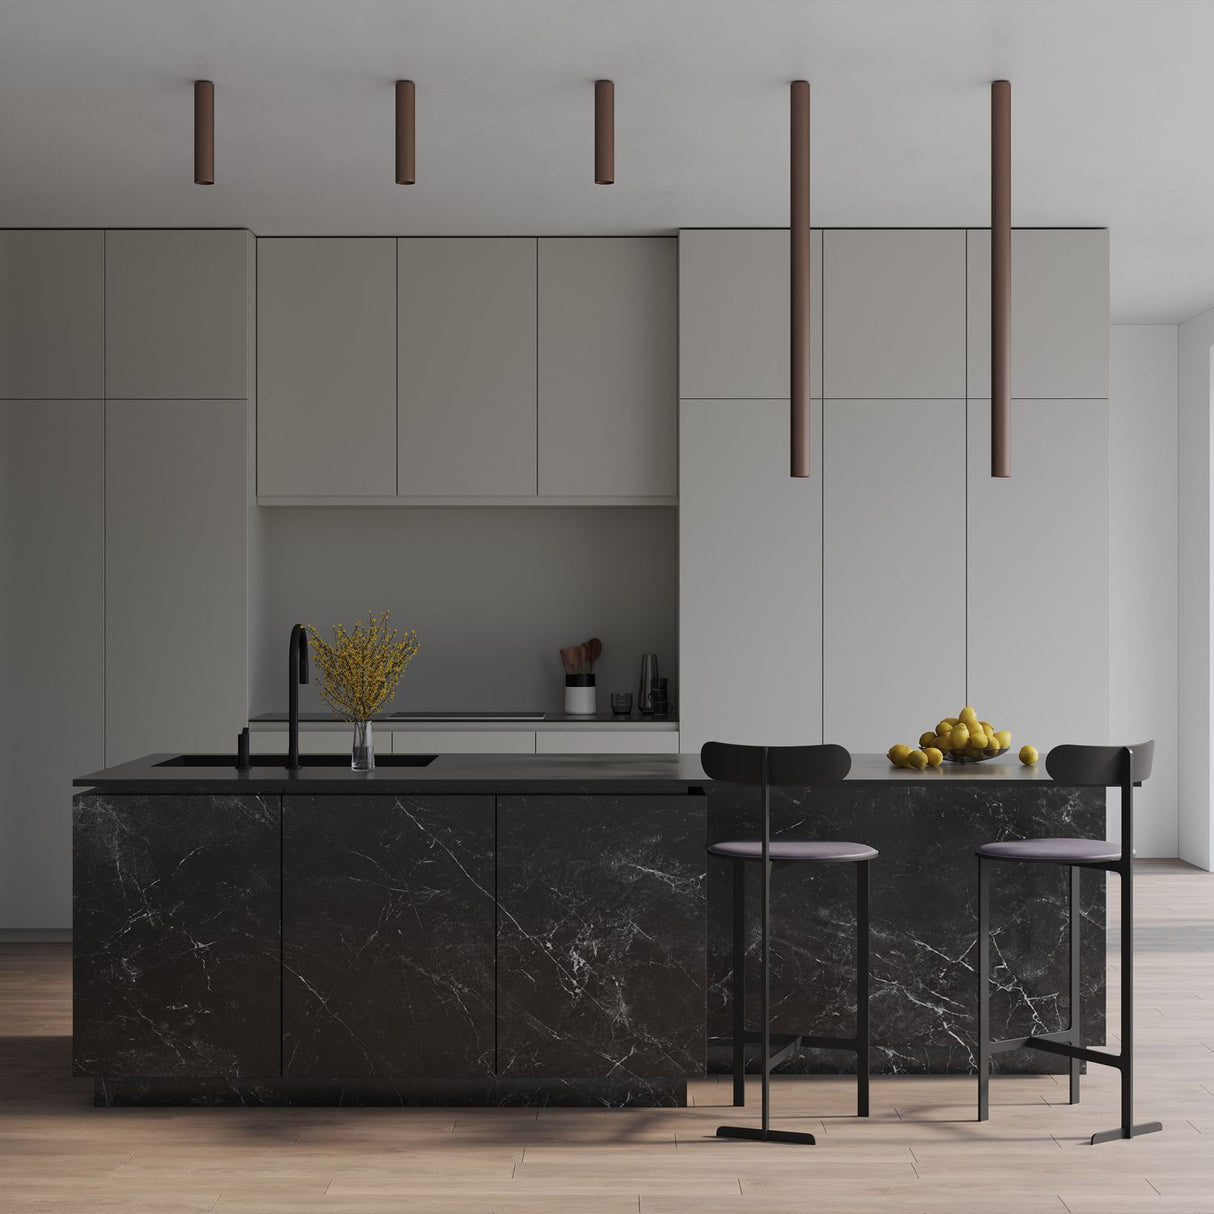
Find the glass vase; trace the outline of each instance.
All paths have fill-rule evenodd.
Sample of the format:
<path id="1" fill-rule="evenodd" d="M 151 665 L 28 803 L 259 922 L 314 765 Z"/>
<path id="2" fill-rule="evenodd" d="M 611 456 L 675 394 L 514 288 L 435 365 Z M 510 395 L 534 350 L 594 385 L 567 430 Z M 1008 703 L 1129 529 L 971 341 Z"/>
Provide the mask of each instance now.
<path id="1" fill-rule="evenodd" d="M 375 763 L 372 724 L 370 720 L 354 722 L 354 728 L 351 766 L 353 771 L 375 771 Z"/>

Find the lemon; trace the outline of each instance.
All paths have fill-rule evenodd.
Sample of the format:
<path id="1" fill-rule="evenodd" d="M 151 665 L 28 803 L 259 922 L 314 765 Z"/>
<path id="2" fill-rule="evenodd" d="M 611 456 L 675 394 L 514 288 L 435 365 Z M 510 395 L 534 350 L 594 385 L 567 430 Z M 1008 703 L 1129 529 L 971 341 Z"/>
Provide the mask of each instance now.
<path id="1" fill-rule="evenodd" d="M 1023 745 L 1019 752 L 1019 758 L 1022 764 L 1029 765 L 1037 764 L 1038 759 L 1038 752 L 1036 748 L 1030 745 Z"/>
<path id="2" fill-rule="evenodd" d="M 975 711 L 972 707 L 967 705 L 961 711 L 958 719 L 960 723 L 964 724 L 971 730 L 978 728 L 978 719 Z"/>
<path id="3" fill-rule="evenodd" d="M 946 730 L 936 737 L 932 745 L 943 752 L 952 749 L 951 730 Z"/>
<path id="4" fill-rule="evenodd" d="M 969 736 L 969 745 L 979 751 L 986 750 L 988 743 L 987 735 L 980 728 L 975 731 L 971 732 Z"/>
<path id="5" fill-rule="evenodd" d="M 919 745 L 921 748 L 933 745 L 935 740 L 936 734 L 932 731 L 927 731 L 922 734 L 919 739 Z"/>
<path id="6" fill-rule="evenodd" d="M 896 766 L 903 767 L 907 766 L 907 757 L 910 752 L 910 748 L 902 744 L 898 744 L 891 747 L 887 754 L 888 759 Z"/>
<path id="7" fill-rule="evenodd" d="M 943 761 L 943 753 L 938 747 L 930 746 L 924 750 L 928 766 L 933 767 L 937 767 L 941 765 Z"/>
<path id="8" fill-rule="evenodd" d="M 941 720 L 936 727 L 937 736 L 942 735 L 951 734 L 952 729 L 957 723 L 957 719 L 950 717 Z"/>
<path id="9" fill-rule="evenodd" d="M 925 752 L 920 749 L 916 749 L 909 752 L 906 758 L 906 765 L 912 769 L 921 770 L 927 766 L 929 761 Z"/>
<path id="10" fill-rule="evenodd" d="M 963 749 L 968 745 L 969 737 L 969 729 L 964 723 L 959 723 L 953 727 L 951 734 L 951 745 L 953 749 Z"/>
<path id="11" fill-rule="evenodd" d="M 979 724 L 985 733 L 989 736 L 996 732 L 993 725 L 987 721 L 980 719 Z"/>
<path id="12" fill-rule="evenodd" d="M 1000 748 L 1006 749 L 1010 747 L 1012 736 L 1011 731 L 1000 731 L 995 734 L 996 740 Z"/>

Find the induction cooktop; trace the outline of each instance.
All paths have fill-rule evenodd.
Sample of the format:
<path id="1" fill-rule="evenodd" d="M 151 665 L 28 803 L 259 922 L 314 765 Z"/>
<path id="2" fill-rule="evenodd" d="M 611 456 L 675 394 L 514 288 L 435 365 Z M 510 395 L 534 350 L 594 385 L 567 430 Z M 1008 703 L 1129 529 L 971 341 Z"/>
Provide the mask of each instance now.
<path id="1" fill-rule="evenodd" d="M 389 719 L 428 722 L 479 722 L 543 721 L 546 714 L 542 711 L 514 711 L 510 712 L 492 711 L 473 711 L 437 712 L 415 711 L 399 711 L 391 713 Z"/>

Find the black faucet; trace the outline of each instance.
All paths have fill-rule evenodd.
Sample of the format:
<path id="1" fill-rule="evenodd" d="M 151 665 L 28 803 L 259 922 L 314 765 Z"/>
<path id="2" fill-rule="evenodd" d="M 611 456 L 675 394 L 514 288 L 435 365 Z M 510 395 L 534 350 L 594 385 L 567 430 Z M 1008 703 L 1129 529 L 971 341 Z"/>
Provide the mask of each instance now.
<path id="1" fill-rule="evenodd" d="M 307 635 L 303 625 L 295 624 L 291 633 L 289 655 L 289 717 L 288 728 L 289 740 L 286 767 L 291 770 L 300 769 L 299 742 L 299 686 L 310 682 Z"/>

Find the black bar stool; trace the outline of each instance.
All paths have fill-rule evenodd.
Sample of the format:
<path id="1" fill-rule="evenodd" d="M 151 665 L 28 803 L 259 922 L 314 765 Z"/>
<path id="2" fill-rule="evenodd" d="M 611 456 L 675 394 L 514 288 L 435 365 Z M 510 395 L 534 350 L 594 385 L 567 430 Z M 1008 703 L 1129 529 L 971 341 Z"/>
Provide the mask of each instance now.
<path id="1" fill-rule="evenodd" d="M 710 845 L 708 853 L 729 859 L 733 866 L 733 981 L 732 988 L 734 1105 L 745 1104 L 745 1051 L 747 1044 L 759 1044 L 762 1052 L 762 1127 L 720 1126 L 715 1133 L 721 1137 L 815 1144 L 812 1133 L 770 1129 L 770 1069 L 800 1047 L 851 1050 L 857 1054 L 857 1115 L 869 1115 L 869 949 L 868 864 L 879 852 L 866 845 L 847 842 L 811 841 L 771 841 L 770 786 L 813 786 L 841 782 L 851 770 L 849 751 L 838 745 L 766 747 L 709 742 L 701 750 L 701 765 L 713 781 L 761 787 L 763 831 L 759 840 L 726 841 Z M 857 876 L 857 1025 L 855 1037 L 835 1038 L 797 1034 L 778 1036 L 779 1050 L 773 1056 L 770 1017 L 770 887 L 773 864 L 804 863 L 855 863 Z M 746 863 L 761 862 L 761 992 L 762 1028 L 759 1034 L 747 1031 L 744 1000 L 745 980 L 744 875 Z"/>
<path id="2" fill-rule="evenodd" d="M 1061 745 L 1048 752 L 1046 770 L 1056 782 L 1068 785 L 1121 788 L 1121 843 L 1071 838 L 1045 838 L 990 843 L 978 848 L 978 1000 L 979 1060 L 978 1121 L 989 1118 L 989 1077 L 991 1056 L 1020 1048 L 1034 1049 L 1070 1058 L 1070 1104 L 1079 1103 L 1080 1063 L 1084 1061 L 1118 1068 L 1121 1078 L 1121 1127 L 1092 1134 L 1091 1144 L 1162 1131 L 1160 1122 L 1132 1123 L 1133 1075 L 1133 840 L 1132 827 L 1133 789 L 1151 775 L 1154 747 L 1152 741 L 1129 747 Z M 1070 1025 L 1060 1032 L 996 1041 L 990 1039 L 989 992 L 990 946 L 988 860 L 1061 864 L 1070 866 Z M 1080 1046 L 1079 940 L 1080 928 L 1079 879 L 1083 867 L 1117 873 L 1121 880 L 1121 1052 L 1116 1055 Z"/>

